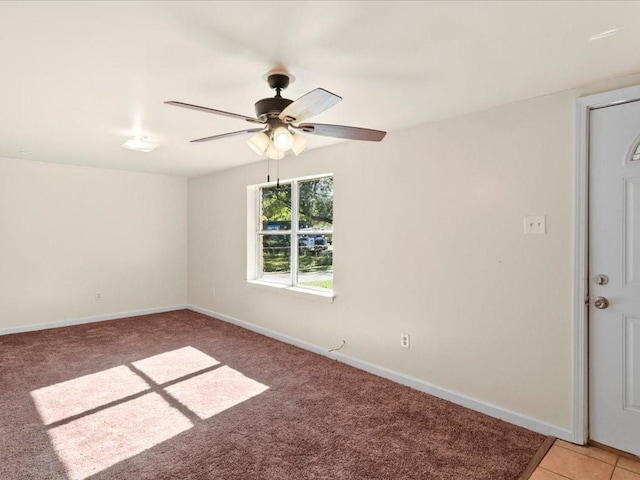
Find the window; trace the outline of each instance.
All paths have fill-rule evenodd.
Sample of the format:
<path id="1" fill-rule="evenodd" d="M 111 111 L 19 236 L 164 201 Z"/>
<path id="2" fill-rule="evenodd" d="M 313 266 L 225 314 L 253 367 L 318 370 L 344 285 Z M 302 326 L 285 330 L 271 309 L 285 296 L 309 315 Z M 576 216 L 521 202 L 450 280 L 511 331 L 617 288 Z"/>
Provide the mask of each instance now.
<path id="1" fill-rule="evenodd" d="M 294 179 L 272 184 L 249 187 L 250 224 L 249 255 L 249 279 L 263 283 L 286 287 L 294 287 L 318 292 L 331 293 L 333 289 L 333 175 L 323 175 L 318 177 Z"/>

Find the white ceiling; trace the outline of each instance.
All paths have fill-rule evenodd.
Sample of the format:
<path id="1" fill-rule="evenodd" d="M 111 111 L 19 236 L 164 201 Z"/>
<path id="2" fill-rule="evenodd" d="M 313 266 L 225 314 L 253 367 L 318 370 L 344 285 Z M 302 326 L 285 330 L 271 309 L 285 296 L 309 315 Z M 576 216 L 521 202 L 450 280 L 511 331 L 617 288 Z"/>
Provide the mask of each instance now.
<path id="1" fill-rule="evenodd" d="M 178 100 L 254 117 L 253 102 L 273 94 L 261 77 L 275 65 L 282 64 L 297 77 L 284 94 L 292 100 L 319 86 L 344 97 L 341 103 L 310 121 L 366 127 L 390 131 L 574 87 L 602 79 L 640 71 L 640 31 L 634 23 L 640 16 L 640 2 L 311 2 L 46 2 L 0 2 L 0 156 L 149 172 L 195 176 L 256 161 L 257 157 L 239 137 L 191 145 L 188 140 L 247 128 L 243 121 L 164 105 L 165 100 Z M 152 154 L 126 150 L 119 146 L 137 132 L 161 144 Z M 336 141 L 307 135 L 314 149 Z M 589 36 L 620 28 L 616 35 L 589 42 Z"/>

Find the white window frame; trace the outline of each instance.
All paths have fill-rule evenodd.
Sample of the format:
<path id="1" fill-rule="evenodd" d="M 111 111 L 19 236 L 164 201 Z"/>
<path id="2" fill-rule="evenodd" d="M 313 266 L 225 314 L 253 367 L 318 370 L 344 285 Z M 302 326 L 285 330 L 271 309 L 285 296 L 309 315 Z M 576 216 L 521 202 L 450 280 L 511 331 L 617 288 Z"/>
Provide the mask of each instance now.
<path id="1" fill-rule="evenodd" d="M 279 230 L 277 234 L 286 235 L 290 237 L 290 282 L 286 284 L 264 280 L 261 276 L 261 268 L 259 264 L 261 256 L 260 248 L 261 244 L 260 237 L 270 233 L 262 229 L 261 212 L 261 189 L 276 186 L 277 182 L 271 182 L 249 186 L 247 190 L 248 211 L 247 220 L 247 283 L 251 286 L 260 287 L 307 296 L 314 297 L 332 303 L 335 298 L 335 290 L 319 289 L 298 284 L 299 249 L 298 244 L 300 235 L 334 235 L 334 229 L 326 230 L 311 230 L 305 229 L 301 231 L 299 227 L 299 183 L 330 177 L 335 178 L 332 173 L 288 179 L 279 181 L 279 185 L 291 185 L 291 229 L 284 231 Z"/>

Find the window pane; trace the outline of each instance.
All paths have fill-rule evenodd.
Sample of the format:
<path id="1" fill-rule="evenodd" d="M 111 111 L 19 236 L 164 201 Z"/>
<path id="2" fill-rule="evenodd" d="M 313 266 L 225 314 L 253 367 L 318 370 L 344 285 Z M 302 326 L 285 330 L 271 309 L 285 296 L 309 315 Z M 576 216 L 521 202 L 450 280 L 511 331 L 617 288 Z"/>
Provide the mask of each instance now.
<path id="1" fill-rule="evenodd" d="M 279 187 L 273 186 L 261 188 L 261 220 L 262 230 L 291 230 L 291 184 L 281 184 Z"/>
<path id="2" fill-rule="evenodd" d="M 299 184 L 299 226 L 300 230 L 309 229 L 322 229 L 331 230 L 333 227 L 333 177 L 326 177 L 307 181 L 301 181 Z"/>
<path id="3" fill-rule="evenodd" d="M 333 287 L 333 235 L 311 234 L 303 234 L 298 236 L 298 249 L 299 253 L 298 264 L 298 285 L 308 287 L 331 290 Z"/>
<path id="4" fill-rule="evenodd" d="M 631 161 L 635 162 L 640 160 L 640 143 L 635 149 L 633 152 L 632 156 Z"/>
<path id="5" fill-rule="evenodd" d="M 259 275 L 262 280 L 285 284 L 291 284 L 290 235 L 267 234 L 263 235 L 259 235 L 259 251 L 260 255 L 259 264 Z"/>

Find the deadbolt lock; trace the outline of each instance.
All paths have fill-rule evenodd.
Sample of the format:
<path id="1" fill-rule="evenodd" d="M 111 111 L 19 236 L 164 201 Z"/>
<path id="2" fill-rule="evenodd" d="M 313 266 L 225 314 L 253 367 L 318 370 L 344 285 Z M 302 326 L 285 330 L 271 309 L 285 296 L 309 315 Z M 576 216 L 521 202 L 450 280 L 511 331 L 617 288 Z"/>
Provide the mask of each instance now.
<path id="1" fill-rule="evenodd" d="M 598 285 L 605 285 L 607 284 L 609 280 L 607 276 L 602 274 L 601 274 L 594 276 L 595 283 Z"/>

